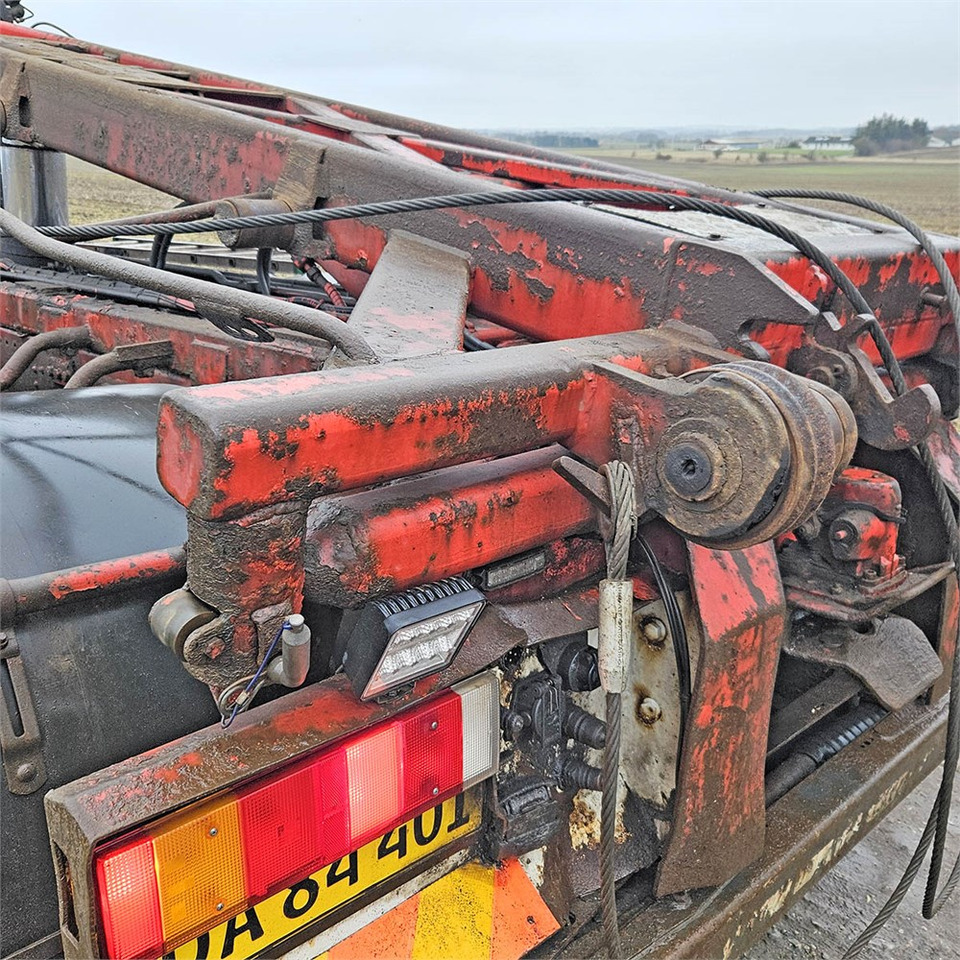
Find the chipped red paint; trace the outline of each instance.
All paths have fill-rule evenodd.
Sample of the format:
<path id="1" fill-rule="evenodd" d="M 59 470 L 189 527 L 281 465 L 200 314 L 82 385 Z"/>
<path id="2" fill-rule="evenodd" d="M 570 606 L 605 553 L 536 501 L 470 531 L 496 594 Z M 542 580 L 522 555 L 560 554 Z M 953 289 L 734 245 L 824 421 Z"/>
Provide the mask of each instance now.
<path id="1" fill-rule="evenodd" d="M 649 314 L 644 308 L 645 292 L 637 287 L 630 275 L 631 263 L 640 253 L 613 258 L 608 277 L 596 278 L 578 269 L 577 259 L 560 246 L 554 247 L 540 234 L 518 228 L 509 222 L 467 211 L 456 211 L 454 215 L 460 227 L 475 237 L 472 244 L 486 248 L 502 265 L 503 275 L 477 271 L 474 278 L 472 305 L 481 315 L 505 322 L 512 328 L 530 336 L 549 339 L 563 339 L 640 329 L 647 325 Z"/>
<path id="2" fill-rule="evenodd" d="M 554 460 L 566 452 L 560 447 L 442 471 L 425 478 L 343 497 L 328 497 L 315 501 L 309 514 L 305 564 L 309 572 L 308 596 L 339 606 L 354 606 L 366 596 L 392 592 L 480 567 L 573 533 L 594 528 L 593 512 L 585 500 L 551 468 Z M 562 563 L 555 551 L 553 563 Z"/>
<path id="3" fill-rule="evenodd" d="M 851 563 L 851 575 L 861 577 L 868 574 L 883 579 L 891 577 L 901 569 L 903 559 L 897 553 L 902 501 L 900 486 L 896 479 L 880 472 L 869 469 L 855 467 L 844 470 L 832 487 L 824 503 L 823 513 L 834 521 L 843 519 L 843 529 L 834 530 L 833 550 L 838 559 Z"/>
<path id="4" fill-rule="evenodd" d="M 688 191 L 672 182 L 668 185 L 650 177 L 611 176 L 588 170 L 511 155 L 505 155 L 477 148 L 469 149 L 440 141 L 407 137 L 400 140 L 407 148 L 446 166 L 478 172 L 501 179 L 510 178 L 528 184 L 559 187 L 632 188 L 687 195 Z"/>
<path id="5" fill-rule="evenodd" d="M 955 427 L 949 422 L 941 419 L 936 425 L 927 442 L 939 472 L 955 497 L 960 498 L 960 435 Z"/>
<path id="6" fill-rule="evenodd" d="M 314 344 L 279 333 L 274 344 L 253 344 L 230 337 L 206 322 L 193 317 L 175 315 L 159 309 L 115 303 L 108 299 L 81 294 L 68 298 L 45 293 L 43 288 L 17 283 L 0 281 L 0 314 L 3 331 L 33 334 L 63 327 L 86 326 L 104 353 L 119 345 L 154 340 L 169 340 L 173 348 L 170 380 L 185 385 L 196 385 L 314 370 L 329 352 L 325 343 Z"/>
<path id="7" fill-rule="evenodd" d="M 104 589 L 124 583 L 133 583 L 166 575 L 183 568 L 182 557 L 176 551 L 160 550 L 137 555 L 81 566 L 58 574 L 49 585 L 50 594 L 58 600 L 68 595 Z"/>
<path id="8" fill-rule="evenodd" d="M 99 597 L 152 581 L 173 580 L 185 574 L 184 549 L 177 547 L 144 553 L 6 581 L 0 596 L 4 621 L 11 624 L 18 618 L 64 603 Z"/>
<path id="9" fill-rule="evenodd" d="M 657 896 L 723 883 L 757 858 L 763 850 L 765 825 L 764 776 L 768 726 L 781 640 L 786 626 L 786 605 L 774 546 L 770 541 L 741 551 L 722 552 L 690 544 L 688 548 L 693 596 L 703 631 L 695 686 L 678 775 L 678 784 L 672 831 L 659 867 L 656 883 Z"/>
<path id="10" fill-rule="evenodd" d="M 583 372 L 591 357 L 607 360 L 618 356 L 635 369 L 643 366 L 642 347 L 652 356 L 663 356 L 666 344 L 637 333 L 633 352 L 622 350 L 618 342 L 580 341 L 576 355 L 567 347 L 542 345 L 528 351 L 463 355 L 440 368 L 426 360 L 206 387 L 168 394 L 162 401 L 158 437 L 158 473 L 167 490 L 193 512 L 210 517 L 225 517 L 274 503 L 305 499 L 484 457 L 518 452 L 565 439 L 581 428 L 583 416 L 602 417 L 602 410 L 585 402 L 585 392 L 603 378 Z M 584 450 L 610 454 L 610 437 L 587 433 L 583 437 Z M 391 449 L 389 463 L 370 457 L 372 449 Z"/>

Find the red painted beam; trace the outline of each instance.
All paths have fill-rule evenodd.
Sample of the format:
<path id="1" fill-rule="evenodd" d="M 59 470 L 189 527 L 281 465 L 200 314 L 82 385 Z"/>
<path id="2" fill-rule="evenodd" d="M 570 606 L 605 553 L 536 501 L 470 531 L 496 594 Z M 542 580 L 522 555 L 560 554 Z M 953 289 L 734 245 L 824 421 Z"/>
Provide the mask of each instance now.
<path id="1" fill-rule="evenodd" d="M 304 544 L 305 594 L 337 606 L 354 606 L 367 596 L 393 592 L 474 569 L 547 543 L 595 527 L 594 512 L 586 500 L 552 469 L 553 461 L 567 452 L 563 447 L 556 446 L 494 461 L 441 470 L 427 477 L 351 495 L 320 498 L 310 507 Z"/>
<path id="2" fill-rule="evenodd" d="M 660 365 L 679 370 L 704 348 L 660 334 L 639 332 L 558 344 L 537 344 L 521 349 L 446 356 L 442 364 L 427 359 L 172 391 L 161 402 L 158 431 L 158 473 L 166 489 L 195 515 L 219 520 L 285 501 L 304 500 L 487 457 L 515 454 L 562 440 L 577 431 L 598 379 L 589 371 L 594 361 L 610 361 L 644 373 Z M 583 433 L 578 451 L 599 463 L 608 459 L 618 439 L 608 430 Z"/>
<path id="3" fill-rule="evenodd" d="M 149 307 L 121 304 L 85 294 L 64 294 L 61 289 L 48 293 L 43 287 L 0 281 L 0 313 L 3 328 L 20 333 L 34 334 L 69 326 L 87 326 L 96 342 L 105 352 L 119 345 L 154 340 L 169 340 L 173 347 L 172 371 L 194 384 L 212 384 L 224 381 L 267 377 L 315 370 L 329 354 L 328 343 L 295 334 L 278 332 L 275 343 L 252 343 L 233 338 L 219 331 L 206 321 Z"/>
<path id="4" fill-rule="evenodd" d="M 763 853 L 765 828 L 764 774 L 769 720 L 782 635 L 786 627 L 786 605 L 774 545 L 770 541 L 739 551 L 717 551 L 692 544 L 688 546 L 694 601 L 703 627 L 695 687 L 680 761 L 672 831 L 658 869 L 655 891 L 658 896 L 725 883 Z"/>

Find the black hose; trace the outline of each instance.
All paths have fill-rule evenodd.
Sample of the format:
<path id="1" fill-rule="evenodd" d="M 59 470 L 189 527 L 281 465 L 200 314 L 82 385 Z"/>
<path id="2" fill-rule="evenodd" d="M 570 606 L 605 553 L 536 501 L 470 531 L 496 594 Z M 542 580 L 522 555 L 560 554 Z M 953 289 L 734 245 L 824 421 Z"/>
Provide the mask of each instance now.
<path id="1" fill-rule="evenodd" d="M 863 703 L 844 716 L 836 718 L 825 727 L 803 738 L 790 755 L 767 775 L 765 782 L 765 803 L 769 807 L 816 769 L 878 723 L 888 712 L 875 703 Z"/>
<path id="2" fill-rule="evenodd" d="M 264 296 L 271 296 L 270 279 L 270 269 L 272 257 L 272 249 L 268 247 L 258 249 L 256 260 L 257 291 Z"/>
<path id="3" fill-rule="evenodd" d="M 463 331 L 463 342 L 465 350 L 474 352 L 478 351 L 491 350 L 496 349 L 495 345 L 482 340 L 478 337 L 466 330 Z"/>
<path id="4" fill-rule="evenodd" d="M 172 235 L 155 235 L 152 242 L 149 260 L 149 266 L 158 269 L 162 270 L 166 268 L 166 258 L 170 248 L 173 239 Z"/>

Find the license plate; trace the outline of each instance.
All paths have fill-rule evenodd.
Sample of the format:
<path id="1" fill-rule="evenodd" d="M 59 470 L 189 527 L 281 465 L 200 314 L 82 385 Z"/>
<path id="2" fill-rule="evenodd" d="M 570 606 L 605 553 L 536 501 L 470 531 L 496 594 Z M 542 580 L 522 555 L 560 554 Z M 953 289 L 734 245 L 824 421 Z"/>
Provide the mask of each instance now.
<path id="1" fill-rule="evenodd" d="M 324 867 L 298 883 L 270 897 L 167 955 L 166 960 L 247 960 L 287 937 L 432 853 L 478 829 L 482 820 L 478 789 L 474 788 L 436 806 L 336 862 Z"/>

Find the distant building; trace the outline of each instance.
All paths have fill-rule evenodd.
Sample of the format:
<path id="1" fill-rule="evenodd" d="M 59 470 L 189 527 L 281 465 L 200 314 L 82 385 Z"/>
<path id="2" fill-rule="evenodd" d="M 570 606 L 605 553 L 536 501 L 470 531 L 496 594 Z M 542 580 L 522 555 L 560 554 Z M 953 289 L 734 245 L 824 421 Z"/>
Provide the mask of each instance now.
<path id="1" fill-rule="evenodd" d="M 763 141 L 757 140 L 742 140 L 722 138 L 717 138 L 700 141 L 698 145 L 701 150 L 749 150 L 758 149 L 767 144 Z"/>
<path id="2" fill-rule="evenodd" d="M 812 150 L 848 150 L 853 148 L 852 138 L 844 136 L 809 136 L 803 141 L 802 145 L 805 149 Z"/>
<path id="3" fill-rule="evenodd" d="M 949 146 L 948 142 L 936 136 L 932 136 L 928 139 L 927 146 L 929 148 L 941 148 Z"/>

